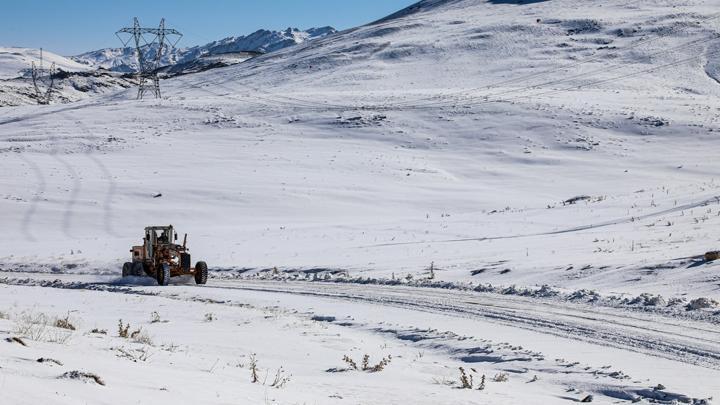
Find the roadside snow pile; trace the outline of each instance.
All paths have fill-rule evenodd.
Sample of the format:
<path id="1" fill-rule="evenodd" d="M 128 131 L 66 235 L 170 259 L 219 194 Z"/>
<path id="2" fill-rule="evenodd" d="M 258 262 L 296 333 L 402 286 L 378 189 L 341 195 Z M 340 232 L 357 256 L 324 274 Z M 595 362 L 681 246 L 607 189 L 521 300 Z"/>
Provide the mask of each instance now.
<path id="1" fill-rule="evenodd" d="M 577 302 L 594 305 L 626 308 L 685 316 L 695 319 L 709 319 L 720 324 L 720 311 L 713 311 L 720 303 L 712 299 L 704 297 L 693 299 L 688 303 L 687 297 L 673 297 L 669 299 L 657 294 L 644 293 L 634 296 L 603 295 L 594 290 L 582 289 L 568 292 L 546 285 L 538 287 L 521 287 L 514 285 L 505 287 L 471 282 L 454 282 L 425 279 L 401 278 L 389 279 L 369 277 L 353 277 L 343 271 L 312 272 L 308 273 L 301 270 L 267 270 L 258 272 L 236 271 L 211 272 L 210 277 L 216 279 L 242 279 L 288 281 L 303 281 L 331 283 L 342 283 L 372 285 L 402 286 L 457 290 L 517 296 L 560 301 Z"/>
<path id="2" fill-rule="evenodd" d="M 5 273 L 27 273 L 31 274 L 35 273 L 93 275 L 115 275 L 119 273 L 113 269 L 121 268 L 122 262 L 104 263 L 91 263 L 85 258 L 81 257 L 82 253 L 79 251 L 75 254 L 55 262 L 31 263 L 26 261 L 9 258 L 0 259 L 0 274 Z"/>
<path id="3" fill-rule="evenodd" d="M 687 308 L 689 310 L 696 310 L 716 308 L 720 305 L 717 301 L 707 298 L 698 298 L 693 300 L 688 303 Z"/>

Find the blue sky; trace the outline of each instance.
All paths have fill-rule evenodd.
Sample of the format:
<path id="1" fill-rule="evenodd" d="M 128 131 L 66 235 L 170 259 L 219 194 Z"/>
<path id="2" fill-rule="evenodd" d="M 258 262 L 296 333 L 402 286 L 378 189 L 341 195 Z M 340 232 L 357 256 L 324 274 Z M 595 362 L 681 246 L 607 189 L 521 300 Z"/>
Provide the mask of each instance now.
<path id="1" fill-rule="evenodd" d="M 117 47 L 121 45 L 114 34 L 119 28 L 130 25 L 136 15 L 144 26 L 153 26 L 158 24 L 161 17 L 165 17 L 169 27 L 175 28 L 186 34 L 179 46 L 195 45 L 226 37 L 246 34 L 262 28 L 278 30 L 289 27 L 306 28 L 330 25 L 342 30 L 373 21 L 416 2 L 417 0 L 201 0 L 128 0 L 121 1 L 97 0 L 2 0 L 0 15 L 0 46 L 41 47 L 63 55 L 71 55 L 107 47 Z"/>

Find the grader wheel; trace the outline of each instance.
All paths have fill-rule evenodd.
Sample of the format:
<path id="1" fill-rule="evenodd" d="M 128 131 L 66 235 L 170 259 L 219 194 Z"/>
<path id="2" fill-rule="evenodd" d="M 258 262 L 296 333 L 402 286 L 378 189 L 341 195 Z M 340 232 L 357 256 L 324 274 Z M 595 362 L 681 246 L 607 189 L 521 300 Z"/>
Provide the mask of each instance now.
<path id="1" fill-rule="evenodd" d="M 129 262 L 125 262 L 122 269 L 122 277 L 124 278 L 133 275 L 133 268 L 132 270 L 133 264 Z"/>
<path id="2" fill-rule="evenodd" d="M 207 283 L 207 279 L 208 273 L 207 265 L 205 262 L 201 261 L 196 263 L 195 272 L 194 278 L 195 277 L 196 284 L 201 285 L 203 285 Z"/>
<path id="3" fill-rule="evenodd" d="M 158 269 L 157 274 L 157 280 L 159 285 L 161 286 L 165 286 L 169 285 L 170 280 L 171 276 L 170 267 L 168 264 L 162 264 L 160 268 Z"/>

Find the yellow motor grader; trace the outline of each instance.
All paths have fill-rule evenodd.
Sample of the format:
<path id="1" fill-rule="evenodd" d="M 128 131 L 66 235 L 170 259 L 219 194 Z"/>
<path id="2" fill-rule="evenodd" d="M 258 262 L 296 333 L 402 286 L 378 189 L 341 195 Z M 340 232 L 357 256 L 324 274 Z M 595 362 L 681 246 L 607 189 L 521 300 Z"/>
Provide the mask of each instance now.
<path id="1" fill-rule="evenodd" d="M 207 264 L 202 261 L 197 262 L 195 267 L 191 267 L 191 256 L 187 247 L 187 234 L 185 234 L 182 245 L 177 244 L 177 235 L 172 225 L 167 226 L 153 226 L 145 228 L 145 235 L 142 246 L 133 246 L 130 251 L 132 255 L 132 261 L 124 263 L 122 273 L 123 277 L 135 276 L 140 277 L 149 276 L 155 278 L 160 286 L 168 285 L 171 277 L 190 275 L 194 276 L 196 284 L 207 284 Z"/>

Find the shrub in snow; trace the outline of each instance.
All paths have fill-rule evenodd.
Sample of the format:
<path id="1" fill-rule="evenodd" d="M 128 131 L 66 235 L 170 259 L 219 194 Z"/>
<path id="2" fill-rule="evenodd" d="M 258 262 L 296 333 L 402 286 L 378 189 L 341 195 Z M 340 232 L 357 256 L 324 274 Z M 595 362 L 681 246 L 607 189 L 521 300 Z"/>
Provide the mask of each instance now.
<path id="1" fill-rule="evenodd" d="M 467 374 L 464 368 L 463 367 L 459 367 L 460 375 L 460 380 L 461 388 L 464 389 L 472 389 L 473 387 L 473 379 L 472 375 Z"/>
<path id="2" fill-rule="evenodd" d="M 291 376 L 285 372 L 285 370 L 281 366 L 277 371 L 273 381 L 271 385 L 270 384 L 271 387 L 279 389 L 285 386 L 290 380 Z"/>
<path id="3" fill-rule="evenodd" d="M 383 371 L 386 366 L 391 362 L 393 356 L 389 355 L 381 359 L 378 363 L 374 365 L 370 365 L 370 357 L 367 353 L 363 357 L 360 368 L 357 364 L 352 358 L 347 355 L 343 356 L 343 361 L 349 366 L 349 370 L 360 370 L 372 373 Z"/>
<path id="4" fill-rule="evenodd" d="M 259 380 L 259 376 L 258 375 L 259 371 L 258 366 L 258 362 L 255 354 L 251 354 L 250 358 L 250 362 L 251 382 L 256 384 Z"/>
<path id="5" fill-rule="evenodd" d="M 124 325 L 122 319 L 120 319 L 118 325 L 118 336 L 122 338 L 128 338 L 129 334 L 130 324 Z"/>

